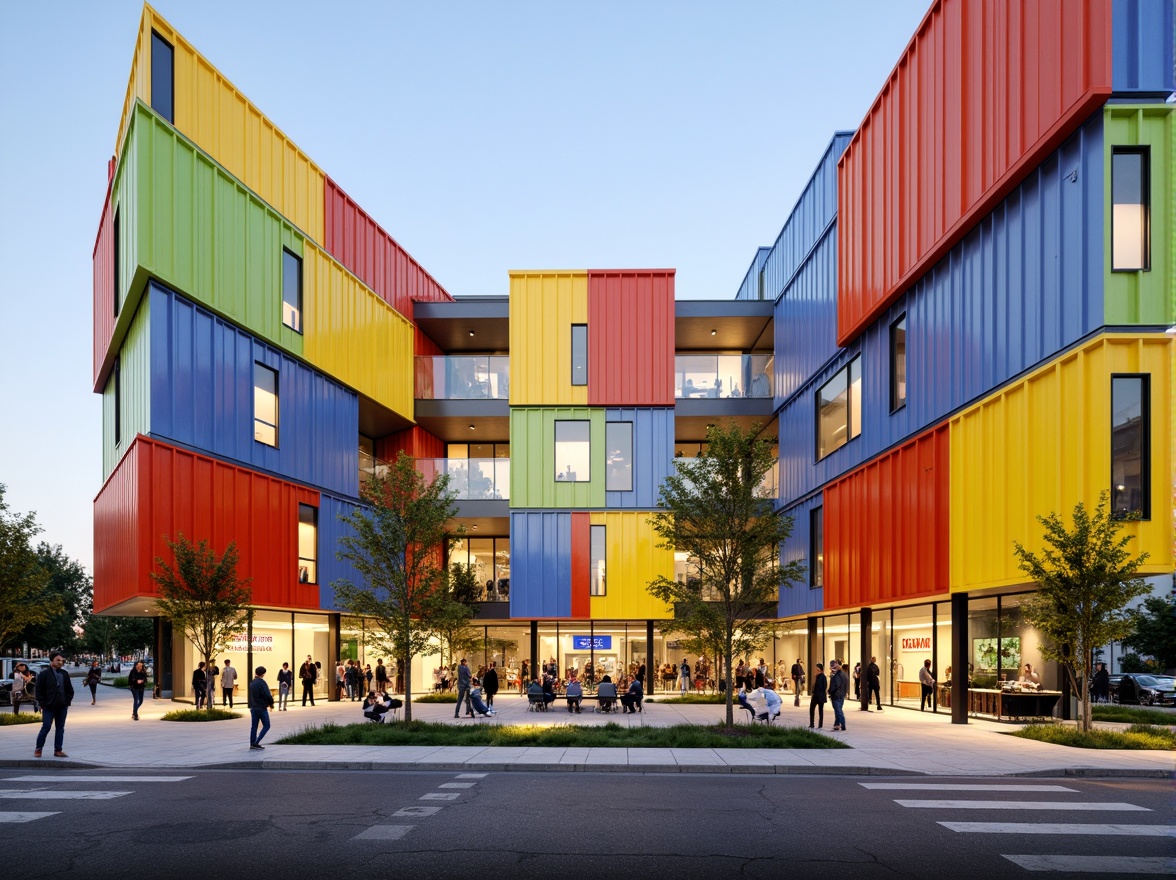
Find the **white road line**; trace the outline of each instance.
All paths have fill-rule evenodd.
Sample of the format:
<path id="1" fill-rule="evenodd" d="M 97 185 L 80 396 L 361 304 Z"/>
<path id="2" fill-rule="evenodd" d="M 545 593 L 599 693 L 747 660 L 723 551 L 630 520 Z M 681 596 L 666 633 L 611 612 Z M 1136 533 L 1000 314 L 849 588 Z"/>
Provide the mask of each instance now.
<path id="1" fill-rule="evenodd" d="M 433 816 L 444 808 L 440 806 L 410 806 L 401 809 L 392 814 L 395 817 L 401 817 L 405 818 L 410 817 L 419 818 Z"/>
<path id="2" fill-rule="evenodd" d="M 15 799 L 106 800 L 126 795 L 132 793 L 127 791 L 74 791 L 52 790 L 20 790 L 0 789 L 0 799 Z"/>
<path id="3" fill-rule="evenodd" d="M 440 785 L 437 787 L 444 789 L 469 789 L 474 787 L 478 783 L 468 782 L 448 782 Z"/>
<path id="4" fill-rule="evenodd" d="M 411 830 L 416 826 L 408 825 L 378 825 L 373 826 L 354 836 L 351 840 L 397 840 L 402 838 Z"/>
<path id="5" fill-rule="evenodd" d="M 458 792 L 446 792 L 444 793 L 436 792 L 423 795 L 419 800 L 444 800 L 448 801 L 458 799 L 462 794 Z"/>
<path id="6" fill-rule="evenodd" d="M 1014 855 L 1002 854 L 1003 858 L 1007 859 L 1029 871 L 1053 871 L 1057 872 L 1123 874 L 1163 874 L 1168 875 L 1176 873 L 1176 858 L 1154 857 L 1050 855 Z"/>
<path id="7" fill-rule="evenodd" d="M 972 800 L 910 800 L 896 799 L 896 803 L 904 807 L 938 809 L 1008 810 L 1065 811 L 1152 811 L 1147 808 L 1120 802 L 1063 802 L 1041 801 L 994 801 Z"/>
<path id="8" fill-rule="evenodd" d="M 989 791 L 994 792 L 1054 792 L 1077 793 L 1077 790 L 1057 785 L 1005 784 L 978 785 L 974 784 L 930 784 L 908 783 L 872 783 L 864 782 L 858 784 L 867 789 L 878 790 L 958 791 L 981 792 Z"/>
<path id="9" fill-rule="evenodd" d="M 0 811 L 0 824 L 13 823 L 24 823 L 59 814 L 59 812 L 6 812 Z"/>
<path id="10" fill-rule="evenodd" d="M 1141 836 L 1176 837 L 1176 826 L 1155 825 L 1057 823 L 1010 823 L 988 822 L 952 822 L 942 821 L 937 823 L 955 832 L 973 833 L 1030 834 L 1120 836 L 1124 835 Z"/>
<path id="11" fill-rule="evenodd" d="M 5 779 L 6 782 L 27 782 L 88 783 L 93 782 L 97 783 L 150 782 L 164 782 L 169 783 L 182 781 L 193 778 L 192 776 L 160 776 L 156 777 L 138 776 L 65 776 L 58 775 L 43 776 L 30 775 Z"/>
<path id="12" fill-rule="evenodd" d="M 461 779 L 481 779 L 487 777 L 489 773 L 463 773 L 458 775 L 454 778 Z"/>

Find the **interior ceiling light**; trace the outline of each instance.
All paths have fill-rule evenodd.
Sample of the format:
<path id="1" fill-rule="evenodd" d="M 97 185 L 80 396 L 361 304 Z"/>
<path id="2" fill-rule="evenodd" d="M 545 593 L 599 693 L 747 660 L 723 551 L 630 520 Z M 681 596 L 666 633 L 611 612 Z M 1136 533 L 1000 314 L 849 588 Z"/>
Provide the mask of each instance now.
<path id="1" fill-rule="evenodd" d="M 475 426 L 474 424 L 470 424 L 468 429 L 472 431 L 475 430 Z"/>
<path id="2" fill-rule="evenodd" d="M 718 330 L 714 329 L 713 328 L 710 332 L 711 337 L 716 336 Z"/>
<path id="3" fill-rule="evenodd" d="M 468 331 L 470 337 L 474 337 L 475 335 L 475 331 L 471 329 L 471 330 Z"/>

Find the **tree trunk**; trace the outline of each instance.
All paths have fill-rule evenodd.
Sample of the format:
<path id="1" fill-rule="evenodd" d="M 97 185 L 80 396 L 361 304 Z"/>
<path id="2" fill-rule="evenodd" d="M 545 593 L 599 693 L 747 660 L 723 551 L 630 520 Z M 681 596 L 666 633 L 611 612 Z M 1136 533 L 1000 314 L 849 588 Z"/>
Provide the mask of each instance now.
<path id="1" fill-rule="evenodd" d="M 404 714 L 405 722 L 409 722 L 412 720 L 411 711 L 411 680 L 412 654 L 406 651 L 403 670 L 404 674 Z"/>
<path id="2" fill-rule="evenodd" d="M 727 728 L 733 728 L 734 724 L 733 701 L 733 689 L 732 684 L 729 680 L 725 693 L 726 723 Z M 724 650 L 725 669 L 729 670 L 733 669 L 733 634 L 730 626 L 727 627 Z"/>

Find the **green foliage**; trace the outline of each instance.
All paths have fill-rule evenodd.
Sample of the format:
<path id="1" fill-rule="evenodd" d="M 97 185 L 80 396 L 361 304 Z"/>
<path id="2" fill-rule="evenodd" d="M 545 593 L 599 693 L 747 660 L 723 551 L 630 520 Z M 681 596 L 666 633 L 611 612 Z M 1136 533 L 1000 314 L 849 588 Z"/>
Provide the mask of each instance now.
<path id="1" fill-rule="evenodd" d="M 1148 725 L 1134 725 L 1121 732 L 1102 730 L 1082 730 L 1066 724 L 1030 724 L 1020 730 L 1011 732 L 1010 735 L 1042 742 L 1079 748 L 1096 749 L 1163 750 L 1176 748 L 1176 734 L 1165 728 Z"/>
<path id="2" fill-rule="evenodd" d="M 845 743 L 800 727 L 755 725 L 725 726 L 676 725 L 665 727 L 640 726 L 628 727 L 615 723 L 603 725 L 501 725 L 492 723 L 460 725 L 405 721 L 396 723 L 310 726 L 280 739 L 279 744 L 310 745 L 519 746 L 554 747 L 717 748 L 730 749 L 787 748 L 850 748 Z"/>
<path id="3" fill-rule="evenodd" d="M 415 697 L 413 702 L 420 703 L 455 704 L 457 699 L 455 691 L 447 693 L 430 693 Z"/>
<path id="4" fill-rule="evenodd" d="M 8 713 L 0 714 L 0 726 L 7 726 L 40 723 L 42 722 L 41 714 L 30 711 L 18 714 Z"/>
<path id="5" fill-rule="evenodd" d="M 151 617 L 125 617 L 98 615 L 89 612 L 83 620 L 83 633 L 79 645 L 82 650 L 106 658 L 118 655 L 130 654 L 154 644 L 154 623 Z"/>
<path id="6" fill-rule="evenodd" d="M 1155 659 L 1158 669 L 1165 670 L 1176 668 L 1176 599 L 1151 596 L 1144 600 L 1143 610 L 1137 618 L 1133 631 L 1122 640 L 1123 644 Z"/>
<path id="7" fill-rule="evenodd" d="M 1157 665 L 1153 661 L 1146 660 L 1136 653 L 1132 652 L 1121 655 L 1119 663 L 1121 672 L 1126 673 L 1145 673 L 1152 674 L 1158 672 Z"/>
<path id="8" fill-rule="evenodd" d="M 110 683 L 112 687 L 125 689 L 129 687 L 129 676 L 116 676 Z M 148 680 L 145 687 L 148 691 L 153 690 L 155 682 L 151 680 Z"/>
<path id="9" fill-rule="evenodd" d="M 431 627 L 440 644 L 440 659 L 443 664 L 456 665 L 461 655 L 474 653 L 482 641 L 477 630 L 469 625 L 470 621 L 477 613 L 479 585 L 472 566 L 455 563 L 445 572 L 445 587 L 452 602 L 438 605 L 431 621 Z"/>
<path id="10" fill-rule="evenodd" d="M 80 563 L 68 557 L 60 545 L 53 546 L 41 541 L 35 552 L 39 564 L 48 577 L 40 599 L 59 606 L 61 611 L 40 624 L 28 626 L 12 638 L 13 643 L 27 642 L 30 646 L 44 650 L 59 649 L 69 654 L 75 653 L 80 643 L 75 629 L 81 623 L 92 602 L 92 579 Z"/>
<path id="11" fill-rule="evenodd" d="M 725 660 L 718 673 L 730 680 L 735 657 L 754 652 L 771 634 L 765 617 L 774 617 L 779 588 L 802 581 L 805 567 L 799 562 L 780 563 L 779 546 L 791 535 L 792 519 L 775 513 L 773 501 L 762 487 L 774 464 L 771 444 L 758 438 L 760 426 L 744 430 L 735 424 L 708 429 L 706 452 L 695 460 L 677 459 L 675 473 L 665 479 L 659 493 L 659 511 L 649 519 L 661 541 L 659 545 L 687 555 L 698 566 L 698 577 L 677 581 L 662 576 L 647 585 L 651 594 L 674 607 L 674 629 L 685 632 L 690 644 Z M 735 725 L 730 688 L 726 696 L 727 726 Z"/>
<path id="12" fill-rule="evenodd" d="M 365 505 L 340 518 L 352 531 L 339 539 L 338 559 L 351 563 L 363 580 L 356 585 L 345 579 L 332 582 L 337 604 L 350 615 L 375 623 L 369 642 L 404 661 L 405 719 L 411 721 L 411 670 L 413 657 L 433 650 L 432 641 L 439 629 L 451 631 L 470 619 L 473 611 L 450 596 L 442 557 L 444 542 L 450 534 L 446 525 L 457 513 L 447 473 L 427 482 L 410 457 L 401 452 L 394 463 L 367 478 L 361 491 Z"/>
<path id="13" fill-rule="evenodd" d="M 1166 725 L 1176 725 L 1176 711 L 1171 711 L 1160 709 L 1139 708 L 1126 706 L 1112 705 L 1095 705 L 1093 709 L 1093 720 L 1098 721 L 1140 723 L 1146 723 Z"/>
<path id="14" fill-rule="evenodd" d="M 180 532 L 176 541 L 167 542 L 174 555 L 175 566 L 168 565 L 160 556 L 155 559 L 159 572 L 151 572 L 150 576 L 159 586 L 161 597 L 156 603 L 161 615 L 171 621 L 175 629 L 183 631 L 207 664 L 214 654 L 221 651 L 232 637 L 244 631 L 247 624 L 247 607 L 252 597 L 248 582 L 237 577 L 238 555 L 235 542 L 230 542 L 220 559 L 204 539 L 194 544 Z"/>
<path id="15" fill-rule="evenodd" d="M 40 557 L 32 545 L 32 539 L 42 531 L 32 512 L 22 516 L 11 512 L 5 498 L 6 487 L 0 483 L 0 590 L 0 650 L 14 640 L 18 634 L 34 628 L 45 626 L 64 613 L 65 608 L 60 596 L 51 590 L 51 574 L 43 565 Z"/>
<path id="16" fill-rule="evenodd" d="M 1040 649 L 1046 659 L 1058 661 L 1069 673 L 1070 684 L 1080 704 L 1080 727 L 1085 733 L 1091 730 L 1091 706 L 1088 682 L 1092 674 L 1094 649 L 1124 638 L 1134 629 L 1136 613 L 1127 607 L 1132 600 L 1150 591 L 1148 585 L 1135 576 L 1148 554 L 1132 557 L 1126 548 L 1133 536 L 1119 536 L 1124 520 L 1111 517 L 1108 492 L 1103 491 L 1093 514 L 1080 502 L 1072 512 L 1073 529 L 1068 529 L 1056 514 L 1036 517 L 1044 528 L 1044 549 L 1037 555 L 1015 541 L 1014 546 L 1020 568 L 1039 586 L 1037 592 L 1021 605 L 1024 618 L 1046 637 Z"/>
<path id="17" fill-rule="evenodd" d="M 195 709 L 173 710 L 163 715 L 160 719 L 164 721 L 187 722 L 204 722 L 237 719 L 243 717 L 240 713 L 218 708 L 209 709 Z"/>
<path id="18" fill-rule="evenodd" d="M 669 697 L 647 697 L 644 702 L 654 702 L 662 704 L 699 704 L 714 705 L 726 703 L 726 695 L 722 693 L 704 694 L 695 693 Z"/>

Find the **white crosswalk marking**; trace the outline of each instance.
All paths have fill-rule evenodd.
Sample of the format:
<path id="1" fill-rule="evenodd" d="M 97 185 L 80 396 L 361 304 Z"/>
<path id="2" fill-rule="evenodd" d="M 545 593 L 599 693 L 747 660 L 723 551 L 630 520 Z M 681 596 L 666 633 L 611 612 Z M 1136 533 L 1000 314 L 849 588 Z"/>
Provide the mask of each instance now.
<path id="1" fill-rule="evenodd" d="M 75 791 L 53 790 L 26 790 L 0 789 L 0 799 L 67 800 L 106 800 L 124 796 L 132 792 L 126 791 Z"/>
<path id="2" fill-rule="evenodd" d="M 1142 836 L 1176 837 L 1176 826 L 1154 825 L 1059 823 L 1034 823 L 958 822 L 942 821 L 937 824 L 956 832 L 973 833 L 1059 835 Z"/>
<path id="3" fill-rule="evenodd" d="M 487 777 L 488 773 L 461 773 L 456 776 L 457 779 L 481 779 Z"/>
<path id="4" fill-rule="evenodd" d="M 397 840 L 402 838 L 408 831 L 412 830 L 415 826 L 409 825 L 377 825 L 369 828 L 353 837 L 352 840 Z"/>
<path id="5" fill-rule="evenodd" d="M 401 809 L 393 813 L 393 817 L 409 817 L 418 818 L 431 816 L 439 812 L 444 807 L 436 806 L 410 806 Z"/>
<path id="6" fill-rule="evenodd" d="M 990 792 L 1046 792 L 1077 793 L 1077 790 L 1057 785 L 1009 784 L 990 784 L 986 785 L 966 784 L 908 783 L 871 783 L 863 782 L 858 784 L 866 789 L 877 790 L 947 791 Z"/>
<path id="7" fill-rule="evenodd" d="M 474 787 L 477 783 L 467 782 L 449 782 L 439 785 L 439 788 L 446 789 L 469 789 Z"/>
<path id="8" fill-rule="evenodd" d="M 5 779 L 6 782 L 71 783 L 98 783 L 153 782 L 172 783 L 194 778 L 190 776 L 158 776 L 154 777 L 138 776 L 67 776 L 53 775 L 37 776 L 31 775 Z"/>
<path id="9" fill-rule="evenodd" d="M 419 800 L 454 800 L 461 796 L 459 792 L 435 792 L 423 795 Z"/>
<path id="10" fill-rule="evenodd" d="M 0 824 L 15 823 L 24 823 L 59 814 L 57 811 L 47 812 L 8 812 L 0 811 Z"/>
<path id="11" fill-rule="evenodd" d="M 970 800 L 910 800 L 898 799 L 895 802 L 904 807 L 930 809 L 1021 810 L 1048 811 L 1052 810 L 1069 811 L 1151 811 L 1146 808 L 1127 803 L 1115 802 L 1061 802 L 1039 801 L 992 801 Z"/>
<path id="12" fill-rule="evenodd" d="M 1003 858 L 1007 859 L 1029 871 L 1036 871 L 1100 873 L 1117 875 L 1128 874 L 1176 874 L 1176 858 L 1155 857 L 1048 855 L 1014 855 L 1002 854 Z"/>

